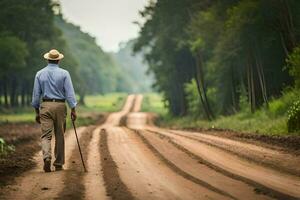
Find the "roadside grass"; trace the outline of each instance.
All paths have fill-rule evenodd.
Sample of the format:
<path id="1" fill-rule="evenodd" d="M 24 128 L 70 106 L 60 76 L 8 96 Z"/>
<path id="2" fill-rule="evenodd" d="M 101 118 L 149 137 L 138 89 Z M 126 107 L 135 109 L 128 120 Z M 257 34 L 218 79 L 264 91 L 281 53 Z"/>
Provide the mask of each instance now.
<path id="1" fill-rule="evenodd" d="M 7 123 L 31 123 L 35 121 L 35 116 L 34 109 L 30 107 L 24 107 L 26 108 L 21 108 L 5 109 L 1 109 L 0 112 L 0 124 Z"/>
<path id="2" fill-rule="evenodd" d="M 161 117 L 158 122 L 160 126 L 182 129 L 192 129 L 197 128 L 213 130 L 214 129 L 218 130 L 222 129 L 223 130 L 227 130 L 236 131 L 244 133 L 252 133 L 268 135 L 297 135 L 297 133 L 288 133 L 287 128 L 286 121 L 286 117 L 284 116 L 273 118 L 269 116 L 263 112 L 251 114 L 245 113 L 238 113 L 234 115 L 228 116 L 222 116 L 212 121 L 209 121 L 200 119 L 196 119 L 192 117 L 177 117 L 175 118 L 168 115 L 162 116 Z"/>
<path id="3" fill-rule="evenodd" d="M 269 135 L 300 135 L 300 133 L 288 133 L 287 126 L 287 118 L 286 111 L 288 106 L 289 106 L 288 102 L 280 103 L 283 101 L 277 100 L 273 100 L 270 104 L 270 108 L 266 109 L 262 108 L 254 113 L 247 111 L 242 111 L 233 115 L 227 116 L 220 116 L 216 119 L 212 121 L 205 120 L 190 116 L 179 117 L 175 117 L 170 115 L 167 110 L 164 106 L 161 95 L 154 93 L 146 94 L 145 93 L 142 108 L 142 112 L 152 112 L 157 113 L 159 117 L 156 122 L 159 126 L 177 129 L 188 129 L 221 130 L 228 130 L 246 133 Z M 296 98 L 289 95 L 289 99 Z M 286 96 L 282 98 L 287 98 Z"/>
<path id="4" fill-rule="evenodd" d="M 122 107 L 124 103 L 125 99 L 127 95 L 126 93 L 109 93 L 111 94 L 101 95 L 95 95 L 87 96 L 85 99 L 85 101 L 86 105 L 84 106 L 80 105 L 78 108 L 78 112 L 115 112 L 121 110 Z"/>
<path id="5" fill-rule="evenodd" d="M 93 123 L 94 121 L 92 116 L 101 113 L 112 112 L 120 110 L 122 108 L 125 98 L 128 95 L 124 93 L 113 93 L 104 95 L 86 96 L 86 106 L 79 105 L 77 110 L 78 118 L 76 124 L 81 125 L 87 125 Z M 2 109 L 0 111 L 0 125 L 4 123 L 35 123 L 35 116 L 34 109 L 30 107 L 24 108 Z M 69 115 L 70 111 L 68 108 L 68 113 L 67 122 L 69 128 L 71 124 Z"/>
<path id="6" fill-rule="evenodd" d="M 141 111 L 144 112 L 148 112 L 155 113 L 159 115 L 166 115 L 167 113 L 167 109 L 163 101 L 163 96 L 158 93 L 148 93 L 144 94 Z"/>

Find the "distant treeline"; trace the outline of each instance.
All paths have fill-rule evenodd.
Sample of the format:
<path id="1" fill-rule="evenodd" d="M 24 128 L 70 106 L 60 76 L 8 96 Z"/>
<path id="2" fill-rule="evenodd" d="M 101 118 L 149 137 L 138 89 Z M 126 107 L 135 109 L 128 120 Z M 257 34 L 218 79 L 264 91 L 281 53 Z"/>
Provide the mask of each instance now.
<path id="1" fill-rule="evenodd" d="M 151 1 L 140 14 L 146 21 L 142 26 L 139 37 L 134 49 L 136 52 L 147 48 L 146 61 L 150 64 L 150 69 L 156 76 L 156 86 L 164 95 L 167 104 L 174 115 L 187 115 L 192 106 L 198 103 L 193 111 L 209 119 L 213 119 L 216 115 L 225 114 L 231 114 L 239 111 L 244 104 L 253 112 L 264 104 L 266 108 L 271 97 L 279 97 L 286 88 L 300 88 L 300 0 L 228 0 L 224 1 L 214 0 L 178 0 L 174 1 L 166 0 Z M 196 97 L 190 93 L 196 91 Z"/>
<path id="2" fill-rule="evenodd" d="M 152 73 L 148 73 L 148 65 L 143 60 L 143 52 L 138 53 L 133 55 L 132 48 L 136 41 L 136 39 L 132 39 L 124 43 L 122 43 L 118 52 L 112 54 L 115 60 L 118 64 L 119 65 L 121 70 L 122 70 L 123 77 L 122 77 L 128 84 L 124 86 L 124 91 L 126 88 L 129 92 L 134 93 L 140 93 L 151 92 L 152 90 L 152 85 L 154 82 L 154 78 Z"/>
<path id="3" fill-rule="evenodd" d="M 84 104 L 84 97 L 88 94 L 103 94 L 111 92 L 129 92 L 126 89 L 130 88 L 129 82 L 124 78 L 127 78 L 128 74 L 123 74 L 118 64 L 112 56 L 102 50 L 96 43 L 95 38 L 91 37 L 88 33 L 83 33 L 80 29 L 80 27 L 76 26 L 71 23 L 67 23 L 62 17 L 59 15 L 55 17 L 55 24 L 62 32 L 63 37 L 67 44 L 68 48 L 67 52 L 72 56 L 74 64 L 73 62 L 70 66 L 74 69 L 69 69 L 75 73 L 72 77 L 76 92 L 79 94 L 81 103 Z M 69 66 L 66 62 L 61 64 L 62 67 Z"/>
<path id="4" fill-rule="evenodd" d="M 43 54 L 54 48 L 62 52 L 65 56 L 60 65 L 70 72 L 76 92 L 80 97 L 80 102 L 84 104 L 84 97 L 88 94 L 103 94 L 111 92 L 132 92 L 133 87 L 140 84 L 131 80 L 129 71 L 123 70 L 122 59 L 116 59 L 114 55 L 104 52 L 96 43 L 95 39 L 88 34 L 81 31 L 79 27 L 65 21 L 60 12 L 60 6 L 58 1 L 50 0 L 0 0 L 0 107 L 11 107 L 26 106 L 30 105 L 34 77 L 36 72 L 48 64 L 43 58 Z M 143 80 L 141 75 L 139 81 Z"/>

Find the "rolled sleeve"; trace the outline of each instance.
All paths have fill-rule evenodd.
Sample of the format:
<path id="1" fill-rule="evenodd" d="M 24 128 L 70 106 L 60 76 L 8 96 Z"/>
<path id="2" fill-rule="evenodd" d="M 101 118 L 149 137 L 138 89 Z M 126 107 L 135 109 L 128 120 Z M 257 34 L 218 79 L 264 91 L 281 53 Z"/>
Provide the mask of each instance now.
<path id="1" fill-rule="evenodd" d="M 68 73 L 67 71 L 65 81 L 64 83 L 64 87 L 66 99 L 70 108 L 72 108 L 76 107 L 77 103 L 75 95 L 75 93 L 72 82 L 69 72 Z"/>
<path id="2" fill-rule="evenodd" d="M 32 98 L 32 102 L 31 105 L 35 108 L 39 108 L 40 104 L 41 93 L 42 93 L 40 84 L 38 79 L 38 75 L 35 76 L 34 85 Z"/>

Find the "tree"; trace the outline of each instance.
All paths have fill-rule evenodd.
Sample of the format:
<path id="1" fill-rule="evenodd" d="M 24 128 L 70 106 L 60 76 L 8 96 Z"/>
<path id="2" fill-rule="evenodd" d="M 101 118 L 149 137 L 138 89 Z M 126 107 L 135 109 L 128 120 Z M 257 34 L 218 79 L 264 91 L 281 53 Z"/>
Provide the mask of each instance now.
<path id="1" fill-rule="evenodd" d="M 27 48 L 25 43 L 18 38 L 13 36 L 2 36 L 0 39 L 0 55 L 6 55 L 1 57 L 0 61 L 1 71 L 0 78 L 1 82 L 4 99 L 4 103 L 7 108 L 9 104 L 8 99 L 9 94 L 10 96 L 10 105 L 15 106 L 17 102 L 16 90 L 17 90 L 18 77 L 22 74 L 20 72 L 25 66 L 25 61 L 28 54 Z M 10 95 L 9 93 L 10 90 Z"/>
<path id="2" fill-rule="evenodd" d="M 150 1 L 150 4 L 140 13 L 146 21 L 141 27 L 140 35 L 135 46 L 135 51 L 143 50 L 147 52 L 145 58 L 157 80 L 155 86 L 163 93 L 168 103 L 171 113 L 175 115 L 185 115 L 189 105 L 194 106 L 194 102 L 198 102 L 202 109 L 192 109 L 205 113 L 206 119 L 212 119 L 214 115 L 227 114 L 233 114 L 240 109 L 239 102 L 243 101 L 246 94 L 252 112 L 262 106 L 268 106 L 269 98 L 280 96 L 284 88 L 293 84 L 292 78 L 294 67 L 291 74 L 283 70 L 287 57 L 299 43 L 300 13 L 300 2 L 295 0 L 268 0 L 264 1 L 252 0 L 206 1 L 181 0 L 174 2 L 166 0 Z M 198 97 L 188 94 L 191 91 L 198 91 Z M 190 98 L 198 98 L 197 101 Z"/>

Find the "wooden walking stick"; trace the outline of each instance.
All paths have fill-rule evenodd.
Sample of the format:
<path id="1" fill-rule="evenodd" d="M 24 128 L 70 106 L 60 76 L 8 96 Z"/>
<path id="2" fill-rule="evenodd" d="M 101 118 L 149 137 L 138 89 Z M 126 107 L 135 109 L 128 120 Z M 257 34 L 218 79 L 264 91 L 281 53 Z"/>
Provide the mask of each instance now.
<path id="1" fill-rule="evenodd" d="M 81 158 L 81 159 L 83 166 L 85 172 L 87 172 L 83 158 L 80 146 L 78 138 L 75 124 L 74 120 L 71 120 L 72 122 L 75 133 L 76 138 L 79 150 Z"/>

